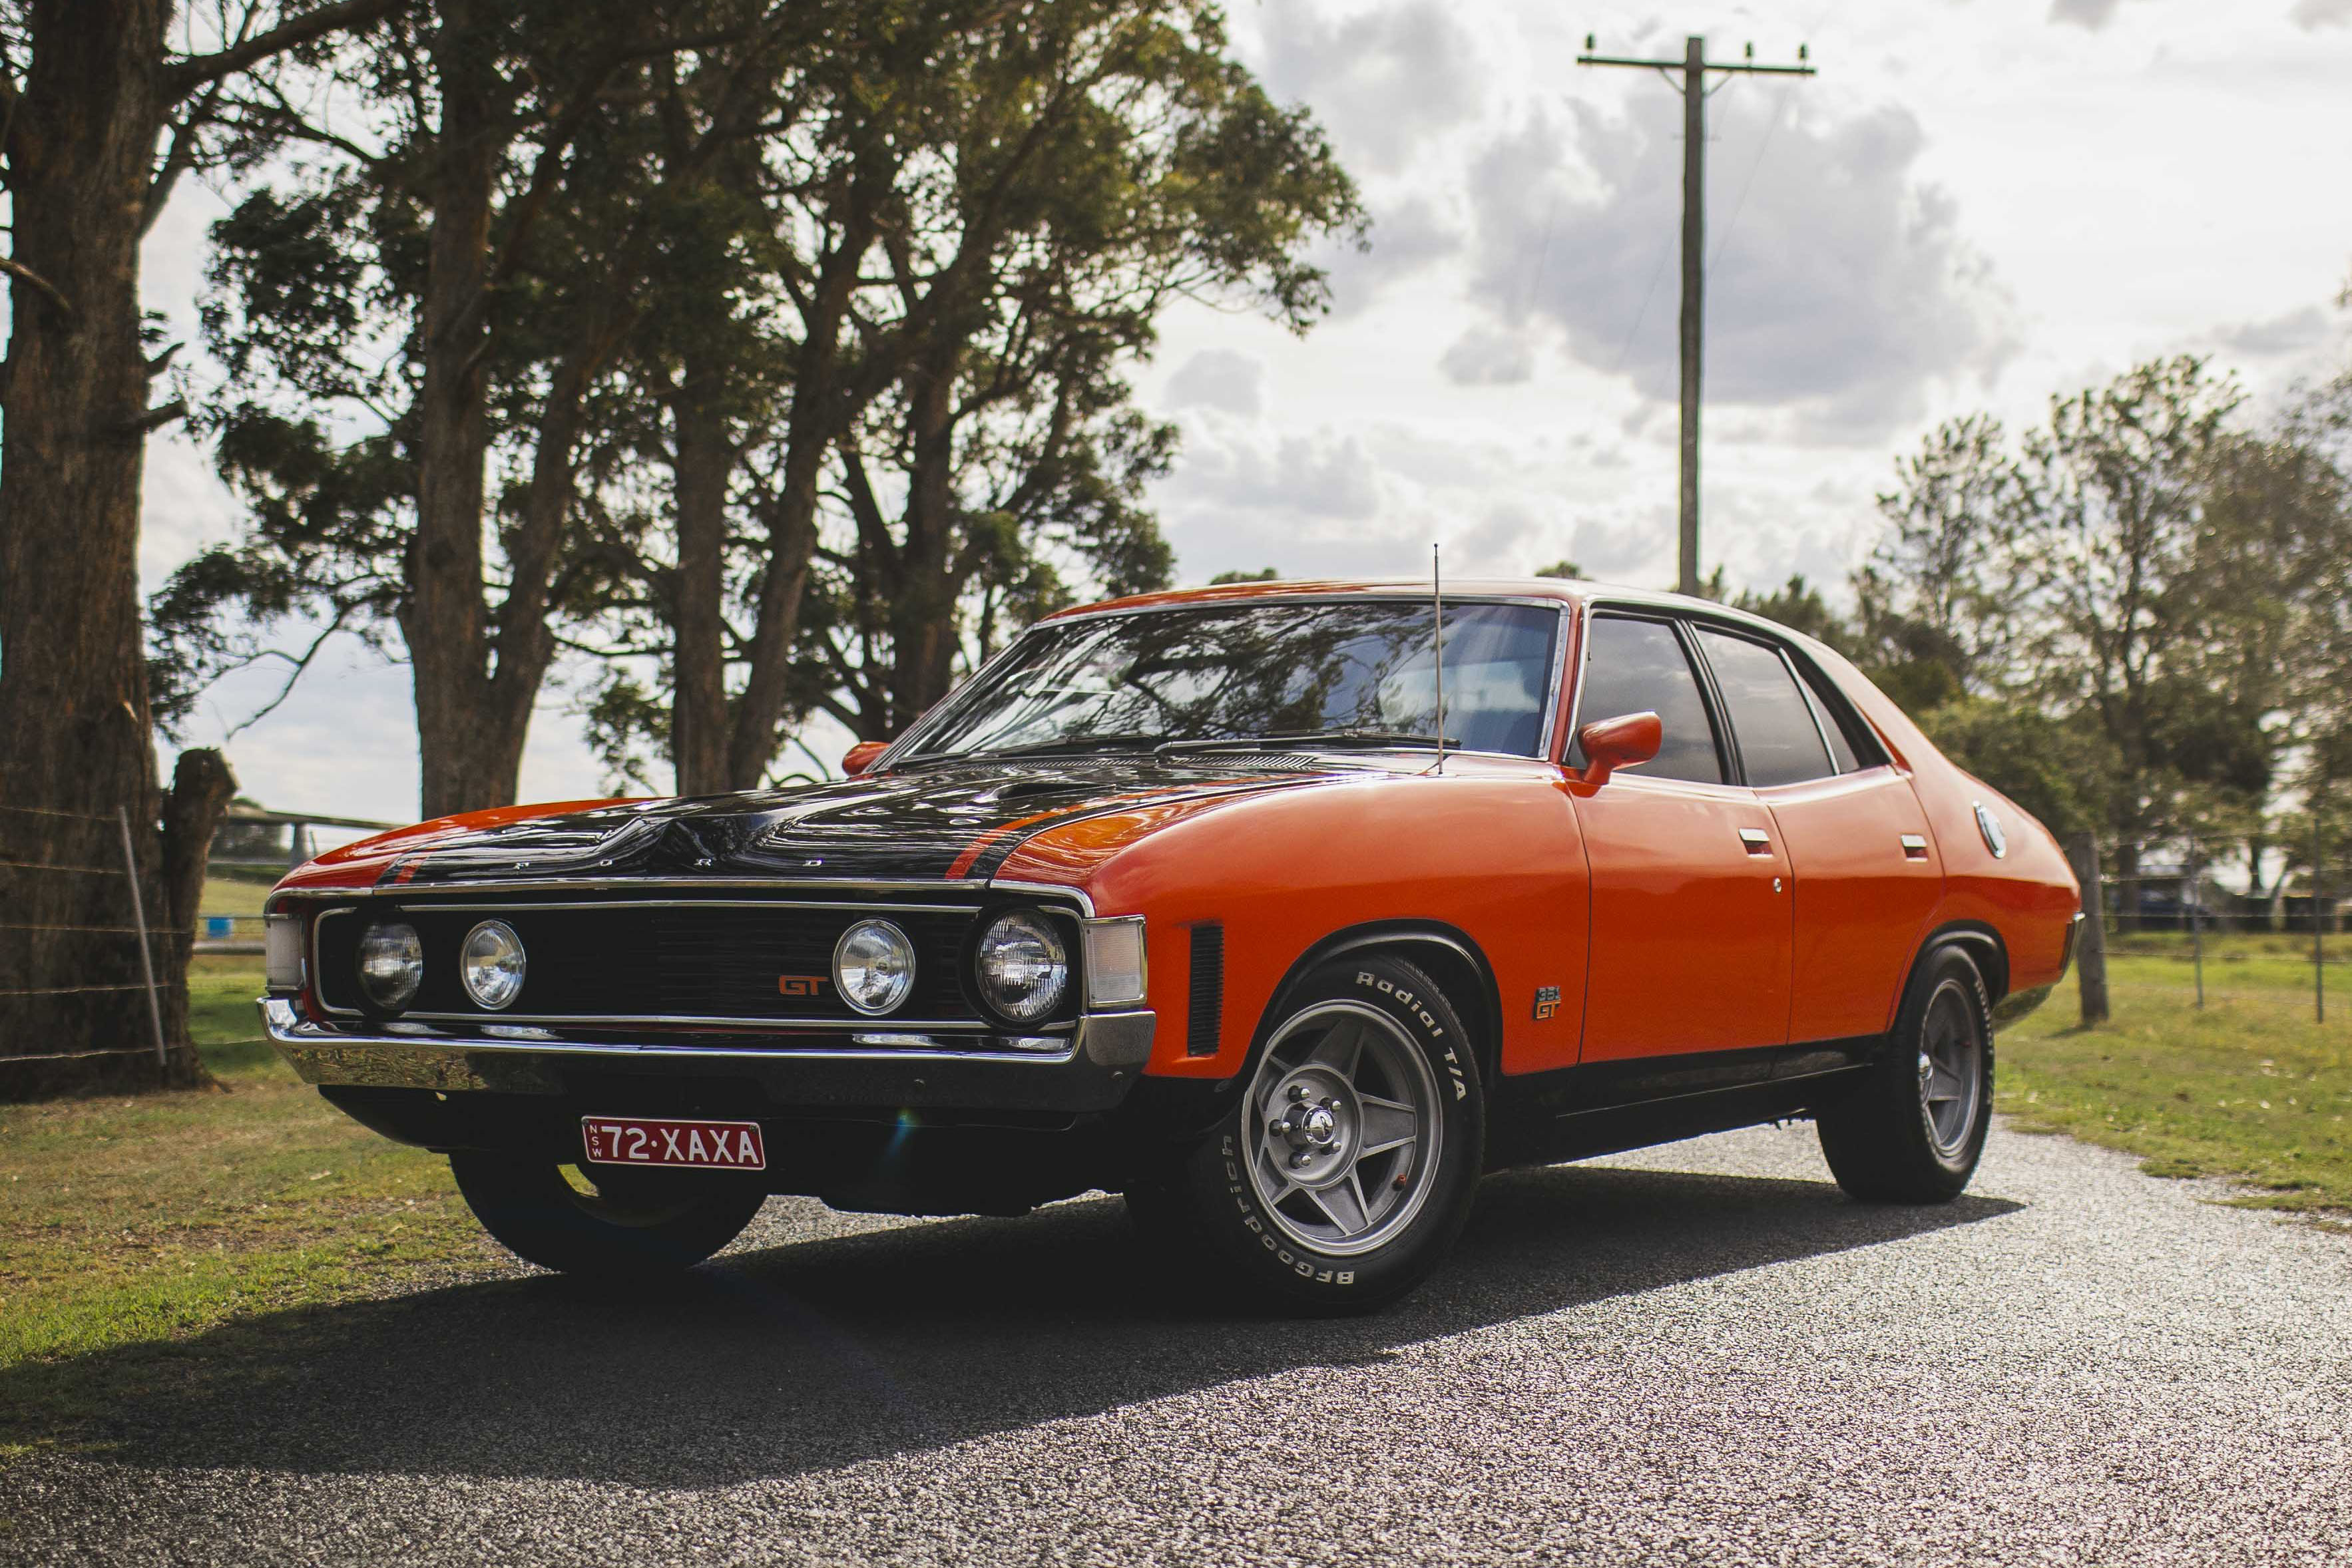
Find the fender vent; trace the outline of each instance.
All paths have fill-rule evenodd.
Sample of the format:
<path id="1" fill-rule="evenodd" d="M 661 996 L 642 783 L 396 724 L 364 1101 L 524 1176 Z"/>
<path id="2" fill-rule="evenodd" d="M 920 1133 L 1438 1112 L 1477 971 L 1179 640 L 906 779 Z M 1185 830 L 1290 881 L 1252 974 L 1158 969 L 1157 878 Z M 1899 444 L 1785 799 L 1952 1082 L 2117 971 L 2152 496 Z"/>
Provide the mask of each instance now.
<path id="1" fill-rule="evenodd" d="M 1221 922 L 1206 922 L 1189 927 L 1191 942 L 1186 1045 L 1187 1056 L 1213 1056 L 1218 1051 L 1223 987 L 1223 933 Z"/>

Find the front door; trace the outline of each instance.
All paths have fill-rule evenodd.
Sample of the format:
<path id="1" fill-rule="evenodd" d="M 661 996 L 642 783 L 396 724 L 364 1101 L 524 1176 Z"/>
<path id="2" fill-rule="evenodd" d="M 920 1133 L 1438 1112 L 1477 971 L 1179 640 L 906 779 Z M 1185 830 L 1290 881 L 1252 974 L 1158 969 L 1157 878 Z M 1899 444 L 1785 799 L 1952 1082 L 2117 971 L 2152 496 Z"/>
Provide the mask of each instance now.
<path id="1" fill-rule="evenodd" d="M 1792 922 L 1788 864 L 1772 816 L 1752 790 L 1730 782 L 1729 759 L 1695 674 L 1684 632 L 1671 622 L 1601 612 L 1589 624 L 1575 719 L 1579 727 L 1628 713 L 1654 710 L 1661 717 L 1664 741 L 1654 761 L 1618 772 L 1596 790 L 1570 789 L 1591 865 L 1591 939 L 1581 1063 L 1622 1063 L 1629 1092 L 1668 1093 L 1761 1078 L 1769 1071 L 1771 1051 L 1788 1040 Z"/>

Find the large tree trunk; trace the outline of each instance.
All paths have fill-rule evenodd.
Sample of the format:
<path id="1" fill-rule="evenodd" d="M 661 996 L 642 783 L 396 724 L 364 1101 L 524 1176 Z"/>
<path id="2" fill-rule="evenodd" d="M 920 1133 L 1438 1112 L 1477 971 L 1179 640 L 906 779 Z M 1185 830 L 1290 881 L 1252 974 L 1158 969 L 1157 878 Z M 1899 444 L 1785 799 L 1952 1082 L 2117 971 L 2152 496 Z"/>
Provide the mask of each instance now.
<path id="1" fill-rule="evenodd" d="M 681 387 L 670 402 L 675 429 L 674 492 L 677 534 L 677 568 L 672 594 L 674 689 L 671 743 L 678 794 L 694 795 L 723 791 L 731 787 L 724 622 L 727 490 L 737 455 L 719 399 L 719 376 L 690 361 Z"/>
<path id="2" fill-rule="evenodd" d="M 908 389 L 912 454 L 904 543 L 899 560 L 900 581 L 891 601 L 892 666 L 888 689 L 892 733 L 901 732 L 950 689 L 957 643 L 954 615 L 960 584 L 953 570 L 958 539 L 954 444 L 957 344 L 943 331 L 941 344 L 928 350 L 910 371 Z"/>
<path id="3" fill-rule="evenodd" d="M 512 802 L 515 770 L 502 765 L 510 747 L 487 698 L 490 673 L 483 596 L 483 521 L 488 423 L 479 360 L 485 341 L 495 180 L 508 136 L 500 115 L 503 89 L 467 0 L 444 0 L 431 57 L 441 96 L 441 119 L 428 184 L 432 211 L 422 311 L 425 361 L 416 405 L 417 518 L 406 564 L 407 596 L 399 619 L 411 658 L 419 737 L 422 808 L 426 818 Z"/>
<path id="4" fill-rule="evenodd" d="M 0 1057 L 121 1051 L 12 1072 L 23 1092 L 153 1083 L 166 1075 L 152 1053 L 152 1027 L 131 922 L 116 809 L 126 810 L 142 873 L 152 878 L 161 853 L 137 560 L 149 379 L 139 338 L 138 251 L 155 145 L 166 106 L 158 73 L 169 6 L 164 0 L 41 0 L 32 8 L 30 78 L 9 119 L 7 150 L 12 202 L 12 313 L 0 445 Z"/>

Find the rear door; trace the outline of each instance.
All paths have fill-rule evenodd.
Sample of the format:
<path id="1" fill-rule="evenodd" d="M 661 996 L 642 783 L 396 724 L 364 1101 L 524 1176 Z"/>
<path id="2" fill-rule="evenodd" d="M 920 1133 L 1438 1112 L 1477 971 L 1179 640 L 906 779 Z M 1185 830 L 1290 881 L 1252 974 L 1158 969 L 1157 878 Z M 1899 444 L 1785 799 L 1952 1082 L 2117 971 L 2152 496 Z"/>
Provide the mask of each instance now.
<path id="1" fill-rule="evenodd" d="M 1763 1077 L 1769 1070 L 1769 1049 L 1786 1040 L 1791 931 L 1786 873 L 1771 816 L 1752 791 L 1739 786 L 1694 664 L 1686 632 L 1671 619 L 1601 611 L 1588 622 L 1574 723 L 1580 727 L 1629 713 L 1655 710 L 1662 719 L 1664 744 L 1654 762 L 1618 771 L 1596 790 L 1570 790 L 1590 863 L 1591 933 L 1582 1063 L 1656 1064 L 1660 1074 L 1628 1073 L 1627 1092 L 1666 1092 Z M 1655 1058 L 1708 1058 L 1667 1064 Z"/>
<path id="2" fill-rule="evenodd" d="M 1893 768 L 1835 689 L 1794 650 L 1768 636 L 1717 626 L 1700 626 L 1695 635 L 1730 722 L 1742 775 L 1769 812 L 1793 877 L 1793 940 L 1787 1040 L 1819 1050 L 1793 1052 L 1783 1071 L 1814 1071 L 1847 1059 L 1888 1028 L 1902 983 L 1941 893 L 1941 871 L 1924 814 L 1906 778 Z"/>

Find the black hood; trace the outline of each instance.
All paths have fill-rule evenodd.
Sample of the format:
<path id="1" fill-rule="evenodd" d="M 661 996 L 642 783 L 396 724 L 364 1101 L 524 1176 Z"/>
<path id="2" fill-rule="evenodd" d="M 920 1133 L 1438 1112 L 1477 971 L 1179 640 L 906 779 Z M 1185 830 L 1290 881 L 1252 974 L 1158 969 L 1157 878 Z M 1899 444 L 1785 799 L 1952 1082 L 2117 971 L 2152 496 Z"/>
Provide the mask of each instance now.
<path id="1" fill-rule="evenodd" d="M 608 806 L 475 831 L 403 856 L 386 869 L 384 883 L 418 887 L 516 879 L 733 877 L 986 880 L 1028 837 L 1071 821 L 1153 803 L 1296 788 L 1340 777 L 1364 777 L 1363 763 L 1299 756 L 1160 761 L 1146 758 L 938 764 L 811 787 Z"/>

